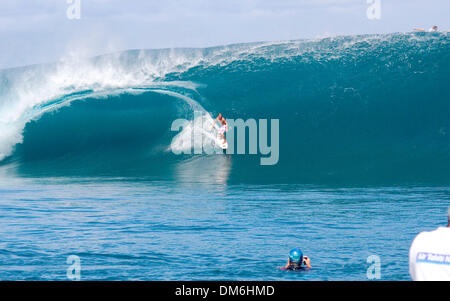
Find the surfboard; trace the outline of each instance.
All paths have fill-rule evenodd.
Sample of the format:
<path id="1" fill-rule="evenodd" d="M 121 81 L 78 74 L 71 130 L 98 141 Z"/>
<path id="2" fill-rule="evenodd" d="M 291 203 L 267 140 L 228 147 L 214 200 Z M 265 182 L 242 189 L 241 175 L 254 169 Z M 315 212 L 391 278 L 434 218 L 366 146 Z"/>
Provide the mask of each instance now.
<path id="1" fill-rule="evenodd" d="M 224 139 L 219 135 L 221 134 L 217 134 L 217 135 L 214 140 L 215 145 L 219 147 L 224 150 L 226 150 L 228 148 L 228 144 L 225 139 Z"/>
<path id="2" fill-rule="evenodd" d="M 224 150 L 226 150 L 228 148 L 228 144 L 225 139 L 222 139 L 219 137 L 216 139 L 218 143 L 217 144 L 218 146 Z"/>

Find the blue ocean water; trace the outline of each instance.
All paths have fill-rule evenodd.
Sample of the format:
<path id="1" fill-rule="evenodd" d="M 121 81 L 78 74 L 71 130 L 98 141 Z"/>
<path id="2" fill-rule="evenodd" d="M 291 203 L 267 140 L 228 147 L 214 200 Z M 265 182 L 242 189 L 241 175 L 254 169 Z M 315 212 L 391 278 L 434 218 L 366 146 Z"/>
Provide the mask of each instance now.
<path id="1" fill-rule="evenodd" d="M 448 33 L 349 36 L 310 40 L 241 44 L 199 49 L 133 50 L 86 59 L 74 58 L 51 64 L 31 66 L 0 71 L 0 280 L 67 280 L 67 256 L 76 255 L 81 259 L 81 280 L 367 280 L 368 256 L 381 256 L 381 280 L 408 280 L 408 249 L 416 233 L 445 225 L 450 193 L 450 101 L 450 48 Z M 221 111 L 226 118 L 279 119 L 279 161 L 274 166 L 261 166 L 259 155 L 177 155 L 170 151 L 181 134 L 170 130 L 173 119 L 182 118 L 195 122 L 195 110 L 212 116 Z M 284 265 L 289 249 L 299 246 L 312 260 L 313 269 L 307 272 L 284 272 L 277 268 Z"/>
<path id="2" fill-rule="evenodd" d="M 409 280 L 408 265 L 408 249 L 417 232 L 433 229 L 446 223 L 446 208 L 450 199 L 450 187 L 409 187 L 339 188 L 293 185 L 209 185 L 205 186 L 159 182 L 114 181 L 101 183 L 93 180 L 66 180 L 31 180 L 1 184 L 0 251 L 1 264 L 0 275 L 1 280 L 67 280 L 66 272 L 70 265 L 65 261 L 69 255 L 78 255 L 81 262 L 81 280 L 367 280 L 368 257 L 375 254 L 381 258 L 381 280 Z M 289 250 L 297 245 L 311 258 L 313 269 L 305 272 L 287 272 L 277 269 L 286 263 Z"/>

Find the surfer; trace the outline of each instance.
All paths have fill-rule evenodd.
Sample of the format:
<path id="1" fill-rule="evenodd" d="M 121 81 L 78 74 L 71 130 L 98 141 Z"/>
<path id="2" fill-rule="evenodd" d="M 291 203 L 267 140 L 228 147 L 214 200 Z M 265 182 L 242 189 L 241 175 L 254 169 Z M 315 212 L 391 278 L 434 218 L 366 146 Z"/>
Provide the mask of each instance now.
<path id="1" fill-rule="evenodd" d="M 434 25 L 436 26 L 434 26 L 427 31 L 429 32 L 438 32 L 438 26 Z M 423 32 L 427 32 L 426 31 L 425 29 L 418 28 L 414 28 L 415 31 Z"/>
<path id="2" fill-rule="evenodd" d="M 219 138 L 222 140 L 224 145 L 226 143 L 225 132 L 229 131 L 228 130 L 226 119 L 223 117 L 221 113 L 219 113 L 214 122 L 215 125 L 215 122 L 219 122 L 221 126 L 218 129 Z M 214 128 L 214 125 L 213 126 Z"/>
<path id="3" fill-rule="evenodd" d="M 288 259 L 288 263 L 283 267 L 280 269 L 285 270 L 298 270 L 306 268 L 310 269 L 311 267 L 310 258 L 306 256 L 304 256 L 302 252 L 299 248 L 295 248 L 290 251 Z"/>

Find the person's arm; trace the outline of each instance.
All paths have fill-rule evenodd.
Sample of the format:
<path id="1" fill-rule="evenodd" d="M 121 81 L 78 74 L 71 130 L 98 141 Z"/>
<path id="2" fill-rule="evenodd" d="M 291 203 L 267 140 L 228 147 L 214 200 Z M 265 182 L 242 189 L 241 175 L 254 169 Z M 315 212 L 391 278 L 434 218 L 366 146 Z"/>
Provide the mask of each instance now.
<path id="1" fill-rule="evenodd" d="M 423 32 L 425 32 L 427 30 L 419 28 L 414 28 L 414 31 Z"/>
<path id="2" fill-rule="evenodd" d="M 218 121 L 219 117 L 218 115 L 216 118 L 212 123 L 211 131 L 212 130 L 213 130 L 217 121 Z"/>
<path id="3" fill-rule="evenodd" d="M 304 265 L 305 263 L 306 268 L 310 268 L 312 267 L 311 265 L 310 258 L 306 256 L 304 256 L 303 259 Z"/>
<path id="4" fill-rule="evenodd" d="M 282 270 L 287 270 L 289 268 L 290 264 L 289 259 L 287 263 L 285 266 L 280 268 Z"/>

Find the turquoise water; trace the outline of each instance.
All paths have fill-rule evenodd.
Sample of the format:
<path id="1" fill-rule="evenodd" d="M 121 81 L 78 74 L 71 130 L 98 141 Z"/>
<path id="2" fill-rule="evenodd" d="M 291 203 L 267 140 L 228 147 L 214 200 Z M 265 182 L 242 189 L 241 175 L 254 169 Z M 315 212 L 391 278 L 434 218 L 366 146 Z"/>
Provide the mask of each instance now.
<path id="1" fill-rule="evenodd" d="M 0 71 L 0 280 L 66 280 L 67 256 L 76 254 L 81 260 L 83 280 L 366 280 L 367 256 L 380 255 L 382 280 L 408 280 L 408 251 L 411 241 L 418 232 L 433 229 L 446 223 L 450 184 L 450 86 L 450 48 L 448 33 L 349 36 L 311 40 L 243 44 L 196 49 L 134 50 L 87 59 L 71 59 L 51 64 L 31 66 Z M 195 110 L 213 116 L 220 111 L 228 119 L 279 119 L 279 161 L 273 166 L 260 166 L 261 155 L 175 155 L 171 150 L 183 134 L 169 130 L 174 119 L 183 118 L 195 124 Z M 277 267 L 284 265 L 288 251 L 299 246 L 312 260 L 313 270 L 303 273 L 282 272 Z"/>

